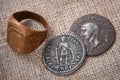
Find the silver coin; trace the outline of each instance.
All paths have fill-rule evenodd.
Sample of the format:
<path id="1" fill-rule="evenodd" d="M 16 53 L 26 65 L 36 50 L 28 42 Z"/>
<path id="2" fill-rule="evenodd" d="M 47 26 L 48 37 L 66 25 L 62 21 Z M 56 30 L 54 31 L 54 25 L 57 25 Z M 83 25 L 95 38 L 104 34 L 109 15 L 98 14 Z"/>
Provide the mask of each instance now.
<path id="1" fill-rule="evenodd" d="M 74 33 L 76 35 L 81 38 L 85 45 L 87 49 L 86 48 L 87 55 L 91 56 L 98 55 L 102 53 L 108 49 L 110 48 L 113 43 L 115 39 L 115 31 L 112 24 L 111 23 L 108 19 L 100 15 L 96 14 L 88 14 L 90 15 L 86 15 L 79 18 L 72 24 L 70 31 Z"/>
<path id="2" fill-rule="evenodd" d="M 75 37 L 76 36 L 65 34 L 67 35 L 60 35 L 56 37 L 49 41 L 44 50 L 43 55 L 43 62 L 46 68 L 52 72 L 58 75 L 66 75 L 71 73 L 77 70 L 82 64 L 86 55 L 85 50 L 85 48 L 82 42 L 83 41 L 81 41 Z"/>

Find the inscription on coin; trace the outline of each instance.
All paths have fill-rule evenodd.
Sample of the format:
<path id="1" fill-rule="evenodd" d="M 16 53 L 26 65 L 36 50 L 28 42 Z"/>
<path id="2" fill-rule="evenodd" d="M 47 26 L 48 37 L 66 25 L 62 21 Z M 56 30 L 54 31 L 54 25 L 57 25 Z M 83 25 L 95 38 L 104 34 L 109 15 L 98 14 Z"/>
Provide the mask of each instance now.
<path id="1" fill-rule="evenodd" d="M 83 43 L 78 39 L 74 36 L 70 35 L 60 35 L 56 37 L 51 40 L 46 46 L 43 53 L 43 61 L 46 68 L 51 71 L 59 75 L 64 75 L 69 74 L 77 70 L 81 65 L 86 55 L 85 53 L 85 49 Z"/>
<path id="2" fill-rule="evenodd" d="M 90 15 L 86 15 L 76 20 L 71 27 L 70 31 L 71 31 L 76 35 L 80 37 L 86 46 L 87 50 L 87 55 L 90 55 L 91 56 L 100 54 L 105 51 L 111 46 L 114 41 L 115 37 L 115 31 L 113 27 L 113 26 L 109 20 L 104 17 L 97 14 L 88 14 Z"/>

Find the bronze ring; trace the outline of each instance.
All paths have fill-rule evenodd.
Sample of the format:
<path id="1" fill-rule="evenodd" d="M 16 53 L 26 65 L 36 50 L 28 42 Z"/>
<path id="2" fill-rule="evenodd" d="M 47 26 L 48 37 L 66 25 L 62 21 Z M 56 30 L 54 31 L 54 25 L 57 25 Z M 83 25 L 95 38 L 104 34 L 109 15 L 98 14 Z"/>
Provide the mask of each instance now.
<path id="1" fill-rule="evenodd" d="M 46 20 L 41 16 L 33 12 L 27 11 L 19 11 L 21 12 L 17 12 L 12 15 L 9 19 L 8 21 L 7 34 L 7 41 L 12 50 L 19 53 L 24 54 L 33 52 L 35 49 L 39 47 L 39 45 L 41 45 L 46 38 L 47 36 L 48 28 L 48 24 Z M 27 27 L 20 23 L 21 19 L 22 20 L 25 19 L 33 19 L 39 22 L 44 26 L 45 30 L 41 31 L 33 30 Z"/>

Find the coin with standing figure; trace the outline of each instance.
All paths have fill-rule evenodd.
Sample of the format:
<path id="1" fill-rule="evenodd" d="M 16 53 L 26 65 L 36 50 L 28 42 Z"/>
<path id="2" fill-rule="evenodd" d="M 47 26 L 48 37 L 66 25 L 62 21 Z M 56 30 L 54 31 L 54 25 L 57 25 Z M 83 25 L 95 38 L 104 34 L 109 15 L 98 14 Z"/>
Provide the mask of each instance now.
<path id="1" fill-rule="evenodd" d="M 115 39 L 115 31 L 113 26 L 110 21 L 106 18 L 100 15 L 96 14 L 89 14 L 84 16 L 83 16 L 77 19 L 72 25 L 70 29 L 70 32 L 72 32 L 77 36 L 81 38 L 81 39 L 84 43 L 86 47 L 86 49 L 87 55 L 92 56 L 98 55 L 102 53 L 108 49 L 110 48 L 113 43 Z"/>
<path id="2" fill-rule="evenodd" d="M 83 42 L 76 37 L 72 35 L 68 34 L 64 34 L 66 35 L 60 35 L 50 40 L 45 47 L 45 48 L 43 52 L 43 62 L 46 68 L 52 72 L 58 75 L 66 75 L 71 73 L 77 70 L 82 64 L 86 55 L 85 50 L 85 48 Z"/>

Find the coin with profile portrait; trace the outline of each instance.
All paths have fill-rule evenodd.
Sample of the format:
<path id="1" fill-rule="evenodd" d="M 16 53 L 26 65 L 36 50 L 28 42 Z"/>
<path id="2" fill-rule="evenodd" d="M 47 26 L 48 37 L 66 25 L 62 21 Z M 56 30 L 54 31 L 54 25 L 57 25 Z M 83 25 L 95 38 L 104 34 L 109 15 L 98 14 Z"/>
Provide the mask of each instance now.
<path id="1" fill-rule="evenodd" d="M 113 26 L 110 21 L 106 18 L 100 15 L 96 14 L 90 14 L 83 16 L 77 19 L 72 25 L 70 29 L 70 32 L 72 32 L 79 37 L 81 38 L 84 43 L 86 47 L 86 49 L 87 55 L 92 56 L 98 55 L 109 49 L 113 43 L 115 39 L 115 31 Z"/>

